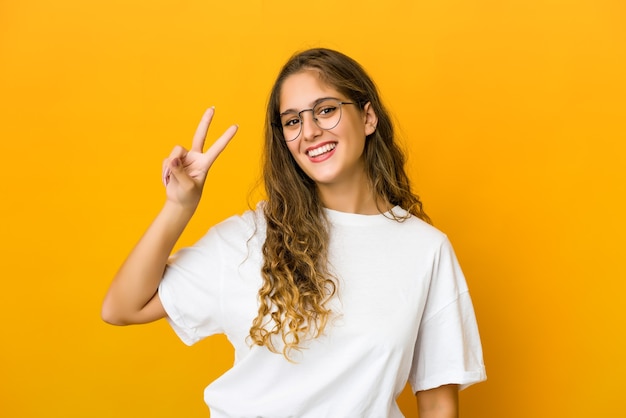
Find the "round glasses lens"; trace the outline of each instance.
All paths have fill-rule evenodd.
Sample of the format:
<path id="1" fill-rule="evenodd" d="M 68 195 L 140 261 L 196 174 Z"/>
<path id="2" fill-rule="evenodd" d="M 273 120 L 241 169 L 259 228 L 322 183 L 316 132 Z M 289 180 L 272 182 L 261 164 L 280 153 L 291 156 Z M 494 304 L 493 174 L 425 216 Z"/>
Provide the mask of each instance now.
<path id="1" fill-rule="evenodd" d="M 290 112 L 281 115 L 281 124 L 285 141 L 289 142 L 295 140 L 299 136 L 302 124 L 302 119 L 301 121 L 300 115 L 294 112 Z"/>
<path id="2" fill-rule="evenodd" d="M 314 119 L 319 127 L 322 129 L 327 130 L 331 129 L 337 126 L 341 118 L 341 104 L 338 100 L 328 99 L 319 103 L 314 107 L 313 112 Z"/>

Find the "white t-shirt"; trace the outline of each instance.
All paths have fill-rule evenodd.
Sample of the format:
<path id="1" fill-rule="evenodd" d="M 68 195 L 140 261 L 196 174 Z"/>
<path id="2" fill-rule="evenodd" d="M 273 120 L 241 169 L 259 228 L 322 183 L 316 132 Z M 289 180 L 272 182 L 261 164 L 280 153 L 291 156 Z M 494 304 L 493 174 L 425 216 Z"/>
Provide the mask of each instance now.
<path id="1" fill-rule="evenodd" d="M 247 339 L 252 322 L 258 311 L 258 290 L 261 284 L 262 247 L 267 229 L 261 207 L 240 216 L 232 217 L 214 227 L 194 246 L 179 251 L 171 260 L 159 289 L 159 294 L 171 325 L 182 340 L 190 345 L 214 333 L 224 333 L 235 348 L 235 362 L 232 368 L 205 389 L 205 399 L 213 417 L 403 417 L 395 401 L 408 380 L 414 391 L 430 389 L 445 384 L 459 383 L 462 388 L 486 378 L 476 320 L 465 280 L 447 237 L 433 227 L 415 217 L 399 222 L 382 215 L 360 215 L 325 210 L 330 223 L 329 261 L 338 281 L 338 292 L 331 302 L 333 317 L 322 336 L 307 342 L 301 352 L 294 352 L 294 363 L 262 346 L 250 346 Z M 407 213 L 397 206 L 393 211 L 401 216 Z"/>

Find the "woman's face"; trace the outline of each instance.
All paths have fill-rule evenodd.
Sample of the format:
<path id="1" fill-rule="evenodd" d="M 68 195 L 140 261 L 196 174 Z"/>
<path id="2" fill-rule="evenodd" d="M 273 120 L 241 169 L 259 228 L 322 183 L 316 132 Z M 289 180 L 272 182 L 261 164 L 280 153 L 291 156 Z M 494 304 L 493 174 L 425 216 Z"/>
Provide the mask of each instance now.
<path id="1" fill-rule="evenodd" d="M 320 186 L 347 185 L 363 179 L 365 172 L 362 156 L 367 135 L 375 131 L 375 115 L 369 103 L 362 110 L 357 103 L 341 105 L 341 119 L 334 128 L 327 130 L 320 128 L 313 119 L 313 112 L 307 111 L 301 113 L 302 125 L 299 136 L 294 140 L 287 143 L 288 148 L 296 162 L 305 173 Z M 305 109 L 311 109 L 317 105 L 321 99 L 330 98 L 345 102 L 351 102 L 350 99 L 320 80 L 317 72 L 313 70 L 306 70 L 287 77 L 284 81 L 281 89 L 279 113 L 289 112 L 298 113 Z M 326 110 L 322 109 L 318 116 L 322 117 Z"/>

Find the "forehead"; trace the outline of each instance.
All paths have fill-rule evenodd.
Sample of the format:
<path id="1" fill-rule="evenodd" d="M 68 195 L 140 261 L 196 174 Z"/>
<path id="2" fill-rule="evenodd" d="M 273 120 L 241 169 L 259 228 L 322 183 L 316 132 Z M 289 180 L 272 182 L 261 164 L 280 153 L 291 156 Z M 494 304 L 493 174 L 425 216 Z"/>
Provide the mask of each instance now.
<path id="1" fill-rule="evenodd" d="M 344 97 L 338 91 L 320 78 L 319 73 L 315 70 L 305 70 L 288 76 L 282 83 L 279 99 L 279 113 L 289 110 L 296 110 L 311 107 L 318 99 L 328 97 L 341 99 Z"/>

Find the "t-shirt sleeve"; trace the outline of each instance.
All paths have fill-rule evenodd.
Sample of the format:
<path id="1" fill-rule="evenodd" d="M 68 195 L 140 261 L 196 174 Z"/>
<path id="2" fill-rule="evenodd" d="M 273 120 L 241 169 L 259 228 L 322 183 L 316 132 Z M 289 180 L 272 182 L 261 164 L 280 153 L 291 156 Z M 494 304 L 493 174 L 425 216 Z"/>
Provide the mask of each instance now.
<path id="1" fill-rule="evenodd" d="M 486 379 L 479 333 L 472 303 L 464 277 L 451 245 L 446 237 L 434 256 L 431 280 L 428 297 L 417 338 L 409 380 L 414 392 L 431 389 L 447 384 L 459 384 L 461 389 Z"/>
<path id="2" fill-rule="evenodd" d="M 208 233 L 193 246 L 182 249 L 172 256 L 168 262 L 164 276 L 158 290 L 160 299 L 167 314 L 167 319 L 176 333 L 186 345 L 191 345 L 206 337 L 223 331 L 220 305 L 221 301 L 220 295 L 222 286 L 221 272 L 220 239 L 215 229 L 211 229 Z"/>

